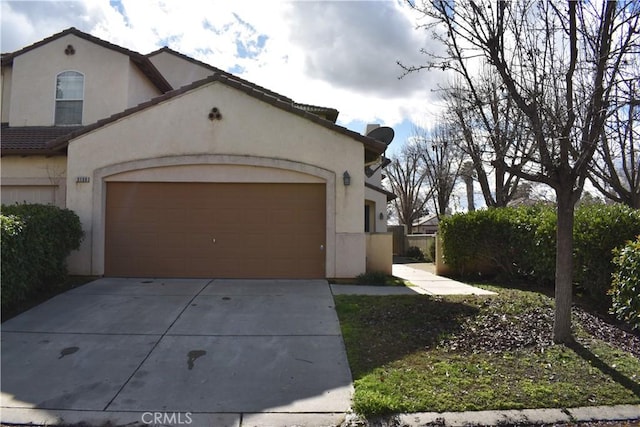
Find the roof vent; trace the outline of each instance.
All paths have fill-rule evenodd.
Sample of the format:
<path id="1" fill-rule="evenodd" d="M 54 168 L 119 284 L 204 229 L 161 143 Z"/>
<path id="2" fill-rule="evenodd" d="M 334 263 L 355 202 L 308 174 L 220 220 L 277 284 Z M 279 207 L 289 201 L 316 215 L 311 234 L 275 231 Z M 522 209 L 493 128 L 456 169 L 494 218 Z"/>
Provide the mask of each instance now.
<path id="1" fill-rule="evenodd" d="M 75 53 L 75 48 L 70 44 L 68 44 L 64 52 L 67 56 L 76 54 Z"/>
<path id="2" fill-rule="evenodd" d="M 213 107 L 210 111 L 208 115 L 209 120 L 213 121 L 214 120 L 221 120 L 222 118 L 222 116 L 218 108 L 217 107 Z"/>

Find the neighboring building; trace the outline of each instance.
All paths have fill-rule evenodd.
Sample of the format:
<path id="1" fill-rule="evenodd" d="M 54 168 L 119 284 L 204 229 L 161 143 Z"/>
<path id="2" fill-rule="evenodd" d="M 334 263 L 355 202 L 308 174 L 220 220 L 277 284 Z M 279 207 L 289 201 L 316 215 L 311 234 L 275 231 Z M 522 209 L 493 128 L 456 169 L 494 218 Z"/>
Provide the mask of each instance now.
<path id="1" fill-rule="evenodd" d="M 364 167 L 381 163 L 386 144 L 336 125 L 338 110 L 296 103 L 290 99 L 167 48 L 144 56 L 71 28 L 18 51 L 2 55 L 1 169 L 2 203 L 31 202 L 50 203 L 73 210 L 79 215 L 86 235 L 81 248 L 68 259 L 72 274 L 144 277 L 218 277 L 303 278 L 352 277 L 369 269 L 391 269 L 390 235 L 373 238 L 364 231 L 386 233 L 386 202 L 391 195 L 380 187 L 380 170 L 368 178 Z M 387 264 L 386 239 L 389 243 Z"/>
<path id="2" fill-rule="evenodd" d="M 413 223 L 413 234 L 435 234 L 438 230 L 439 224 L 439 220 L 436 214 L 430 215 L 421 217 Z"/>

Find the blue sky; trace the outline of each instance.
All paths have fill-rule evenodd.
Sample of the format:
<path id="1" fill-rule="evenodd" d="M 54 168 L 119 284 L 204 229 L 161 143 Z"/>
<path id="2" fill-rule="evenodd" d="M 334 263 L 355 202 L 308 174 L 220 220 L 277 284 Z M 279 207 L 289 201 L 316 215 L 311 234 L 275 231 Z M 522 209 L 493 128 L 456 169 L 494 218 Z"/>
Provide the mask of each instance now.
<path id="1" fill-rule="evenodd" d="M 430 126 L 440 108 L 434 89 L 447 77 L 440 72 L 423 72 L 398 79 L 402 72 L 396 61 L 412 65 L 424 63 L 425 58 L 419 51 L 431 42 L 426 31 L 415 28 L 424 21 L 401 0 L 353 1 L 271 1 L 248 0 L 237 2 L 222 0 L 122 0 L 13 1 L 1 0 L 1 48 L 3 53 L 16 50 L 72 26 L 106 40 L 144 54 L 166 45 L 182 53 L 223 69 L 303 103 L 336 108 L 340 111 L 338 124 L 361 133 L 368 122 L 393 127 L 397 135 L 389 151 L 394 152 L 411 136 L 414 125 Z"/>

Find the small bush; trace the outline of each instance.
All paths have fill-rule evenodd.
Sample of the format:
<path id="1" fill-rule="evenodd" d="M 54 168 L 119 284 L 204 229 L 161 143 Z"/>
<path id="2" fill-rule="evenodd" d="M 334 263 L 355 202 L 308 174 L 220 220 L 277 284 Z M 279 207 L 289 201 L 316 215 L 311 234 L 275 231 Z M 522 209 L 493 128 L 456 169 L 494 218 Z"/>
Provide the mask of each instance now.
<path id="1" fill-rule="evenodd" d="M 557 218 L 554 208 L 546 206 L 495 208 L 456 215 L 444 219 L 439 226 L 443 235 L 445 261 L 461 274 L 471 274 L 478 265 L 490 264 L 509 280 L 528 278 L 540 284 L 553 285 L 555 277 L 556 238 Z M 575 212 L 574 233 L 574 281 L 592 300 L 609 302 L 608 292 L 613 271 L 612 250 L 640 233 L 640 212 L 623 205 L 607 205 L 597 204 L 578 207 Z"/>
<path id="2" fill-rule="evenodd" d="M 636 240 L 619 249 L 614 250 L 614 255 L 613 262 L 615 270 L 612 276 L 612 288 L 610 292 L 612 299 L 612 305 L 611 312 L 619 319 L 628 323 L 634 328 L 640 330 L 640 235 Z"/>
<path id="3" fill-rule="evenodd" d="M 591 298 L 598 300 L 607 299 L 606 304 L 610 303 L 607 295 L 611 285 L 611 278 L 614 271 L 613 250 L 620 247 L 640 234 L 640 211 L 621 204 L 611 205 L 596 204 L 583 206 L 576 208 L 574 230 L 574 261 L 575 265 L 574 280 Z"/>
<path id="4" fill-rule="evenodd" d="M 24 222 L 17 216 L 0 214 L 1 270 L 1 289 L 2 309 L 5 310 L 6 306 L 5 301 L 19 301 L 25 298 L 29 288 L 29 284 L 36 282 L 35 271 L 33 268 L 29 268 L 28 261 L 25 256 Z"/>
<path id="5" fill-rule="evenodd" d="M 387 285 L 388 277 L 384 272 L 376 271 L 372 271 L 370 272 L 362 273 L 356 277 L 356 281 L 358 285 L 377 286 L 382 286 Z"/>
<path id="6" fill-rule="evenodd" d="M 2 271 L 1 282 L 1 304 L 3 309 L 18 303 L 45 284 L 62 280 L 66 273 L 65 260 L 71 251 L 79 248 L 83 235 L 79 218 L 74 212 L 49 205 L 23 204 L 22 205 L 2 206 L 1 216 L 1 249 L 2 253 L 1 266 Z"/>
<path id="7" fill-rule="evenodd" d="M 415 246 L 412 246 L 408 248 L 406 252 L 406 256 L 415 260 L 420 261 L 427 261 L 423 252 L 420 248 Z"/>

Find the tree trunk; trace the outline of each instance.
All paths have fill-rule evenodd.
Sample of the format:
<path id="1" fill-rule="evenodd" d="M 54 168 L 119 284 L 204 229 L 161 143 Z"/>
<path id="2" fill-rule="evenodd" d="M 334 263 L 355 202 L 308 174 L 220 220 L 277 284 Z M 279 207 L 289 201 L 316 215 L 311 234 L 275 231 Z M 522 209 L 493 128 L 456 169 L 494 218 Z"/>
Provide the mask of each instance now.
<path id="1" fill-rule="evenodd" d="M 475 211 L 474 193 L 473 188 L 473 177 L 471 176 L 464 176 L 464 181 L 466 186 L 466 190 L 468 209 L 469 212 Z"/>
<path id="2" fill-rule="evenodd" d="M 496 162 L 495 171 L 495 197 L 496 207 L 506 207 L 507 203 L 507 197 L 506 193 L 509 189 L 505 187 L 504 179 L 505 181 L 505 171 L 502 162 Z M 502 155 L 502 158 L 506 157 Z"/>
<path id="3" fill-rule="evenodd" d="M 444 192 L 444 191 L 439 193 L 437 198 L 438 202 L 437 210 L 437 214 L 438 220 L 446 215 L 446 211 L 448 204 L 448 198 Z"/>
<path id="4" fill-rule="evenodd" d="M 573 236 L 574 210 L 575 206 L 572 189 L 559 188 L 556 192 L 557 198 L 557 234 L 555 284 L 555 315 L 553 333 L 553 339 L 555 343 L 570 343 L 572 339 L 571 325 L 572 287 L 573 269 Z"/>

